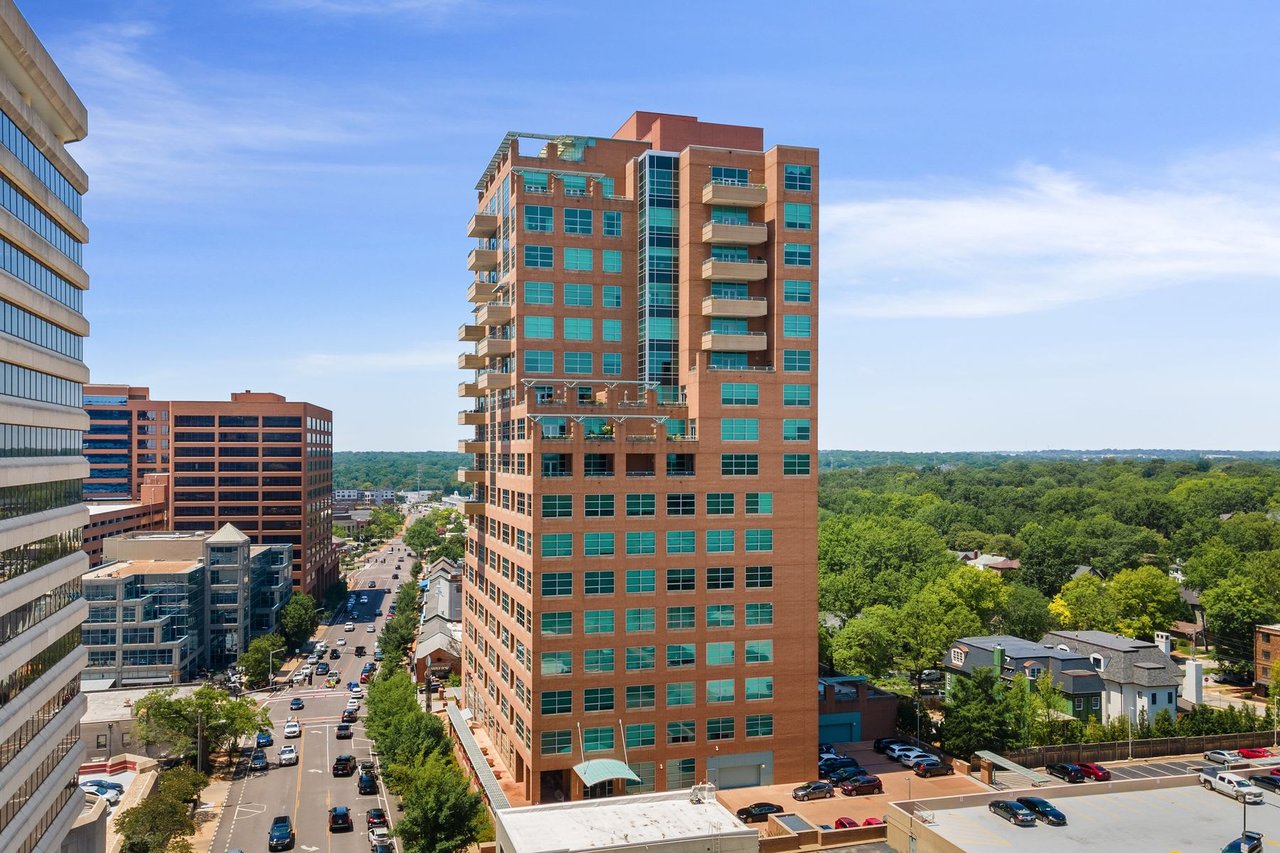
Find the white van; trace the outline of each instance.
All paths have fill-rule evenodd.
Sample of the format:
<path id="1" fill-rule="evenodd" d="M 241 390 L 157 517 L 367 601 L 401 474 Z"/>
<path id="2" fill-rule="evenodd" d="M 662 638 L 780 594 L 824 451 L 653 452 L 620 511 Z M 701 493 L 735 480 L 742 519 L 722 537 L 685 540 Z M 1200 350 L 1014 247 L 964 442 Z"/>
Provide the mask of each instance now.
<path id="1" fill-rule="evenodd" d="M 355 627 L 353 622 L 347 621 L 344 626 L 344 632 L 354 632 Z"/>

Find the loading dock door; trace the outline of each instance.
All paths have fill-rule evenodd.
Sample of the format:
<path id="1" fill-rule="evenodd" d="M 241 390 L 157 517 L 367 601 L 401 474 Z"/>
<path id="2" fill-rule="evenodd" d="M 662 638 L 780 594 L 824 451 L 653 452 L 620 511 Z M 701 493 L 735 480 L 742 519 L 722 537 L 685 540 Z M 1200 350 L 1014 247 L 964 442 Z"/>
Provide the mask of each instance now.
<path id="1" fill-rule="evenodd" d="M 858 740 L 853 724 L 848 722 L 832 723 L 820 725 L 819 730 L 819 743 L 850 743 Z"/>
<path id="2" fill-rule="evenodd" d="M 759 764 L 751 764 L 716 768 L 712 781 L 721 789 L 748 787 L 761 785 L 761 769 Z"/>

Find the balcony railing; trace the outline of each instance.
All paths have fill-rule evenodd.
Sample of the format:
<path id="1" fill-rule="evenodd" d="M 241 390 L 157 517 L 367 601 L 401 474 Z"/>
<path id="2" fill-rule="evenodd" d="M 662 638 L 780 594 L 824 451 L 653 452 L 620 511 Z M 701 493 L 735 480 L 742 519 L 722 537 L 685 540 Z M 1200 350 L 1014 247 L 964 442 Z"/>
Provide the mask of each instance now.
<path id="1" fill-rule="evenodd" d="M 495 236 L 498 224 L 497 215 L 477 213 L 472 216 L 467 227 L 467 236 L 474 238 L 489 238 Z"/>
<path id="2" fill-rule="evenodd" d="M 468 256 L 467 269 L 473 272 L 487 272 L 496 270 L 497 264 L 497 251 L 493 249 L 476 248 L 471 251 Z"/>
<path id="3" fill-rule="evenodd" d="M 762 223 L 740 223 L 720 222 L 714 221 L 705 222 L 702 231 L 702 240 L 713 245 L 729 244 L 738 245 L 760 245 L 768 240 L 768 227 Z"/>
<path id="4" fill-rule="evenodd" d="M 702 316 L 737 318 L 753 318 L 766 316 L 768 310 L 768 302 L 766 298 L 758 296 L 748 296 L 742 297 L 732 296 L 712 295 L 704 298 L 702 302 Z"/>
<path id="5" fill-rule="evenodd" d="M 704 185 L 702 199 L 704 204 L 721 206 L 738 207 L 761 207 L 767 202 L 767 189 L 766 185 L 730 183 L 714 180 Z"/>
<path id="6" fill-rule="evenodd" d="M 702 264 L 702 279 L 717 281 L 743 281 L 750 282 L 764 280 L 768 275 L 768 263 L 763 259 L 753 259 L 731 260 L 708 258 Z"/>
<path id="7" fill-rule="evenodd" d="M 757 331 L 742 333 L 724 333 L 708 331 L 702 334 L 701 349 L 705 351 L 718 351 L 741 352 L 763 351 L 768 347 L 767 333 Z"/>

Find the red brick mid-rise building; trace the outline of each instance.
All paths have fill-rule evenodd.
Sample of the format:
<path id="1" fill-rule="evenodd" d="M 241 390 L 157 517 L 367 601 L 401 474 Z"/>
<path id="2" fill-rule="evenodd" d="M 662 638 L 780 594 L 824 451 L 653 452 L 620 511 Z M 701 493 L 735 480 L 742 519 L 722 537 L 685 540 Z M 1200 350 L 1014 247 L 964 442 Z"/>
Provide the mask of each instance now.
<path id="1" fill-rule="evenodd" d="M 687 787 L 704 780 L 725 788 L 812 778 L 817 740 L 817 408 L 818 152 L 810 147 L 764 146 L 761 128 L 711 124 L 686 116 L 636 112 L 613 137 L 507 134 L 477 184 L 478 204 L 467 233 L 479 241 L 468 257 L 474 317 L 458 333 L 475 348 L 459 357 L 459 367 L 476 372 L 458 390 L 474 402 L 458 419 L 475 431 L 459 448 L 476 456 L 460 478 L 475 485 L 464 577 L 463 698 L 531 802 Z"/>
<path id="2" fill-rule="evenodd" d="M 169 527 L 178 531 L 215 530 L 230 522 L 257 544 L 293 544 L 293 590 L 319 596 L 338 579 L 338 558 L 332 539 L 332 411 L 309 403 L 288 401 L 279 394 L 246 391 L 233 393 L 229 401 L 161 401 L 150 399 L 149 388 L 120 385 L 85 385 L 84 407 L 91 421 L 83 446 L 91 468 L 84 487 L 86 501 L 166 500 Z"/>

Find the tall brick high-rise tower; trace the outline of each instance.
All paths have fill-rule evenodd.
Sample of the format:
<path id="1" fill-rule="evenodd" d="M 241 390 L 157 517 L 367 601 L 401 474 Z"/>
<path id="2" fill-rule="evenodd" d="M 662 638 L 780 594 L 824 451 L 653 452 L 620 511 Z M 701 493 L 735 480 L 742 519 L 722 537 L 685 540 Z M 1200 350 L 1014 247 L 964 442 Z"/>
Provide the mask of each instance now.
<path id="1" fill-rule="evenodd" d="M 801 780 L 813 775 L 817 734 L 817 479 L 816 468 L 818 151 L 808 147 L 764 146 L 761 128 L 706 123 L 687 116 L 636 112 L 612 138 L 507 133 L 477 184 L 478 206 L 467 233 L 480 241 L 468 258 L 474 316 L 458 333 L 475 348 L 459 357 L 459 367 L 476 372 L 458 391 L 474 403 L 458 417 L 475 435 L 460 444 L 476 461 L 459 476 L 474 485 L 465 568 L 464 700 L 531 801 L 679 788 L 706 781 L 725 787 Z"/>

